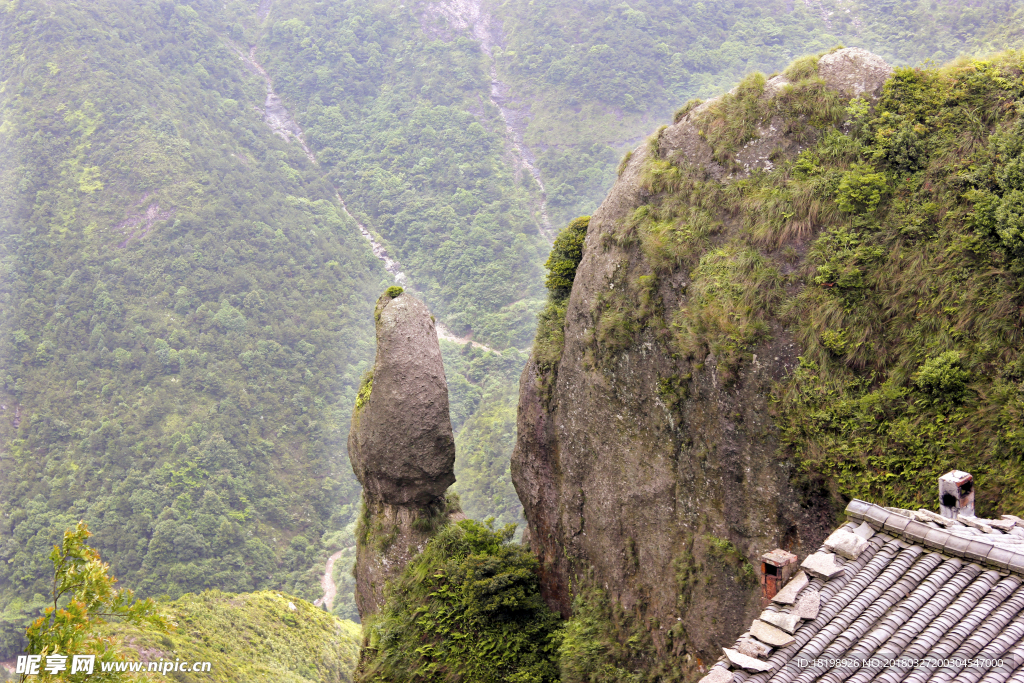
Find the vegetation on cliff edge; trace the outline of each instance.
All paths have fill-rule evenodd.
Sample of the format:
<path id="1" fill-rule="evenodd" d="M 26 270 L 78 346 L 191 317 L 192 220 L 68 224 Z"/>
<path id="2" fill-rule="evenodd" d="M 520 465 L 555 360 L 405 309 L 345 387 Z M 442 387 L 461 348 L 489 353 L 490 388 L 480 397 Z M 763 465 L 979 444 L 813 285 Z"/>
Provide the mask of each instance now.
<path id="1" fill-rule="evenodd" d="M 533 347 L 533 358 L 538 367 L 545 395 L 550 395 L 564 343 L 564 326 L 567 303 L 577 269 L 583 257 L 583 249 L 590 221 L 590 216 L 582 216 L 573 220 L 561 230 L 555 241 L 545 266 L 548 272 L 545 282 L 548 292 L 547 305 L 540 315 Z"/>
<path id="2" fill-rule="evenodd" d="M 386 588 L 386 603 L 381 612 L 367 627 L 369 644 L 364 652 L 357 681 L 458 681 L 542 683 L 558 681 L 557 653 L 559 617 L 546 606 L 540 595 L 536 558 L 526 549 L 510 542 L 515 529 L 511 524 L 496 532 L 492 526 L 468 520 L 445 526 Z"/>
<path id="3" fill-rule="evenodd" d="M 838 101 L 817 74 L 817 59 L 801 59 L 786 72 L 791 83 L 770 98 L 759 74 L 691 119 L 710 145 L 713 156 L 736 176 L 723 182 L 682 158 L 652 156 L 643 172 L 644 189 L 652 196 L 608 238 L 645 256 L 624 278 L 627 286 L 604 293 L 594 309 L 595 330 L 605 325 L 617 333 L 592 338 L 594 363 L 600 368 L 640 334 L 652 334 L 688 373 L 702 369 L 706 357 L 727 385 L 741 381 L 760 346 L 785 333 L 798 342 L 799 364 L 773 393 L 773 416 L 784 440 L 780 456 L 793 459 L 795 481 L 811 496 L 830 491 L 841 500 L 853 497 L 909 508 L 933 505 L 935 478 L 954 467 L 977 476 L 980 514 L 1024 510 L 1021 463 L 1024 454 L 1024 340 L 1020 327 L 1024 305 L 1024 252 L 1020 229 L 1024 206 L 1020 157 L 1024 144 L 1024 55 L 1012 51 L 987 59 L 965 59 L 939 69 L 896 69 L 876 104 L 860 99 Z M 744 173 L 733 155 L 772 116 L 783 116 L 786 136 L 768 169 Z M 665 307 L 660 283 L 681 271 L 688 275 L 678 306 Z M 654 293 L 657 306 L 626 306 Z M 800 144 L 800 153 L 785 153 L 786 140 Z"/>

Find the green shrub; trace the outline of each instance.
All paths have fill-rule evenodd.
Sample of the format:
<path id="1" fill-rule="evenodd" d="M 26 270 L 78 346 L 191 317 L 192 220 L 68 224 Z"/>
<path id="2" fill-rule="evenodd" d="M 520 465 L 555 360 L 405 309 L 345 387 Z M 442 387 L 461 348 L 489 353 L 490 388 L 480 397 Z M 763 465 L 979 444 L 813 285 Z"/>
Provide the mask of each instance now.
<path id="1" fill-rule="evenodd" d="M 920 390 L 938 400 L 960 401 L 965 393 L 970 374 L 961 364 L 961 354 L 956 351 L 949 351 L 925 362 L 914 376 L 914 381 Z"/>
<path id="2" fill-rule="evenodd" d="M 397 286 L 391 286 L 385 292 L 387 296 L 391 298 L 395 298 L 401 295 L 404 291 L 403 287 Z"/>
<path id="3" fill-rule="evenodd" d="M 1017 255 L 1024 253 L 1024 192 L 1015 189 L 1008 192 L 1003 196 L 995 212 L 996 224 L 996 232 L 1009 251 Z"/>
<path id="4" fill-rule="evenodd" d="M 443 528 L 385 590 L 385 604 L 379 616 L 367 627 L 369 640 L 359 681 L 398 683 L 427 680 L 439 683 L 450 681 L 545 683 L 559 680 L 556 657 L 559 640 L 559 617 L 547 607 L 540 595 L 536 558 L 524 547 L 511 543 L 514 524 L 497 531 L 489 524 L 466 520 Z"/>
<path id="5" fill-rule="evenodd" d="M 731 541 L 708 534 L 704 534 L 703 538 L 708 545 L 708 556 L 724 566 L 734 568 L 736 572 L 736 580 L 741 585 L 751 588 L 757 585 L 757 575 L 752 565 L 746 557 Z"/>
<path id="6" fill-rule="evenodd" d="M 461 499 L 456 491 L 447 491 L 443 499 L 436 500 L 433 504 L 429 505 L 414 518 L 411 525 L 417 531 L 432 535 L 449 521 L 451 514 L 462 512 Z"/>
<path id="7" fill-rule="evenodd" d="M 767 78 L 761 73 L 753 73 L 744 78 L 733 91 L 721 97 L 702 112 L 697 122 L 700 134 L 712 148 L 712 156 L 719 164 L 736 163 L 731 155 L 756 136 L 758 127 L 767 114 L 767 102 L 762 97 Z"/>
<path id="8" fill-rule="evenodd" d="M 641 683 L 644 679 L 643 674 L 627 669 L 631 652 L 621 641 L 630 639 L 617 626 L 612 604 L 606 592 L 598 588 L 579 591 L 573 602 L 573 618 L 566 623 L 560 648 L 560 659 L 561 679 L 563 683 Z"/>
<path id="9" fill-rule="evenodd" d="M 552 298 L 556 300 L 566 299 L 569 295 L 576 272 L 583 255 L 583 247 L 589 225 L 590 216 L 583 216 L 573 220 L 560 232 L 555 241 L 549 256 L 545 264 L 548 274 L 545 283 Z"/>
<path id="10" fill-rule="evenodd" d="M 909 122 L 903 122 L 892 130 L 884 147 L 880 145 L 880 151 L 884 151 L 884 158 L 892 170 L 902 173 L 911 173 L 920 169 L 926 164 L 927 152 L 923 137 L 926 131 L 925 126 L 919 123 Z M 881 143 L 880 135 L 876 134 L 876 141 Z"/>
<path id="11" fill-rule="evenodd" d="M 793 83 L 816 76 L 818 72 L 818 63 L 821 55 L 806 55 L 795 60 L 784 70 L 783 77 L 787 80 Z"/>
<path id="12" fill-rule="evenodd" d="M 841 211 L 852 213 L 864 213 L 873 211 L 878 205 L 886 188 L 886 180 L 884 174 L 876 172 L 870 172 L 874 170 L 869 164 L 853 164 L 850 170 L 843 174 L 837 193 L 837 203 Z"/>
<path id="13" fill-rule="evenodd" d="M 374 371 L 371 369 L 365 373 L 362 377 L 355 404 L 355 411 L 360 411 L 368 401 L 372 390 Z"/>
<path id="14" fill-rule="evenodd" d="M 620 177 L 628 165 L 632 157 L 633 151 L 629 149 L 623 156 L 618 165 L 617 170 L 617 175 Z"/>

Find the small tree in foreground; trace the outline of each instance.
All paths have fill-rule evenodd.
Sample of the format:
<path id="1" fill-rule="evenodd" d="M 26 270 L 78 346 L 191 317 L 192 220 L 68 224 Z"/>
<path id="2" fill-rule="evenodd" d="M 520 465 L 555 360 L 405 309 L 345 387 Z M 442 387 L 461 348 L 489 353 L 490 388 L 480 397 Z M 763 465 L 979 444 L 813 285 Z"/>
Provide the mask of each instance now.
<path id="1" fill-rule="evenodd" d="M 119 640 L 116 636 L 105 635 L 102 627 L 108 619 L 136 625 L 145 625 L 166 632 L 170 624 L 158 612 L 153 599 L 136 601 L 130 588 L 114 589 L 116 579 L 109 575 L 109 564 L 101 561 L 99 553 L 84 543 L 90 534 L 84 521 L 80 521 L 75 529 L 64 532 L 62 544 L 54 546 L 50 556 L 54 569 L 51 595 L 53 603 L 26 631 L 29 642 L 27 653 L 43 656 L 38 678 L 61 681 L 135 681 L 148 680 L 143 676 L 114 672 L 103 672 L 101 664 L 105 662 L 125 661 L 125 653 L 118 648 Z M 91 675 L 79 672 L 72 674 L 71 659 L 73 655 L 95 655 L 95 667 Z M 66 670 L 46 671 L 47 655 L 63 655 L 67 657 Z M 23 673 L 21 681 L 29 680 Z"/>

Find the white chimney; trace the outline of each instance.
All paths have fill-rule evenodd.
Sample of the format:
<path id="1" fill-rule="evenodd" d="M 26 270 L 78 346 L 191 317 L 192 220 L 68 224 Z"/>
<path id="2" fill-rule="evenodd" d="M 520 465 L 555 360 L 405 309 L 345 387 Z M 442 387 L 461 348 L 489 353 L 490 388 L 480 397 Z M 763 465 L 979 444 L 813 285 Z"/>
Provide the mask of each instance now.
<path id="1" fill-rule="evenodd" d="M 975 496 L 972 475 L 965 472 L 954 470 L 940 477 L 939 482 L 940 514 L 945 518 L 956 519 L 958 515 L 975 516 L 974 505 Z"/>

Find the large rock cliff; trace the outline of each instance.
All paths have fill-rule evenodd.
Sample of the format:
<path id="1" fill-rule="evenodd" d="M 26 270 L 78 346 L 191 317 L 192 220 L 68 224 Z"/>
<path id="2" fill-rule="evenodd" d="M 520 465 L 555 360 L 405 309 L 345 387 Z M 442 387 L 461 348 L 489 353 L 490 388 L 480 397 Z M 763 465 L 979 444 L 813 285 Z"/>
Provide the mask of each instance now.
<path id="1" fill-rule="evenodd" d="M 357 533 L 356 601 L 362 619 L 380 610 L 385 582 L 397 574 L 453 511 L 444 494 L 454 480 L 455 445 L 450 419 L 447 386 L 433 317 L 423 303 L 395 287 L 378 300 L 375 310 L 377 350 L 373 372 L 364 379 L 354 411 L 348 445 L 352 466 L 363 488 L 363 512 Z"/>
<path id="2" fill-rule="evenodd" d="M 802 346 L 779 317 L 763 316 L 759 335 L 697 334 L 700 312 L 694 304 L 712 297 L 706 285 L 695 286 L 694 269 L 713 248 L 726 248 L 743 230 L 743 213 L 716 199 L 731 187 L 788 159 L 814 142 L 821 132 L 786 104 L 794 97 L 790 79 L 844 107 L 852 97 L 877 98 L 891 70 L 880 58 L 860 50 L 841 50 L 799 67 L 805 71 L 746 82 L 727 96 L 690 109 L 628 157 L 611 192 L 592 218 L 564 318 L 564 343 L 557 363 L 529 362 L 522 376 L 517 443 L 512 462 L 513 479 L 528 519 L 530 544 L 540 558 L 548 603 L 569 614 L 575 593 L 588 586 L 598 587 L 651 636 L 654 657 L 712 661 L 721 654 L 719 647 L 743 631 L 760 607 L 755 566 L 759 555 L 778 547 L 802 553 L 814 548 L 832 526 L 835 507 L 815 482 L 801 482 L 792 463 L 780 457 L 780 435 L 773 419 L 772 389 L 796 367 Z M 724 257 L 718 286 L 726 287 L 739 255 Z M 728 138 L 730 125 L 751 127 Z M 661 180 L 675 173 L 668 189 Z M 797 252 L 807 246 L 793 239 Z M 736 322 L 746 313 L 737 307 Z"/>

